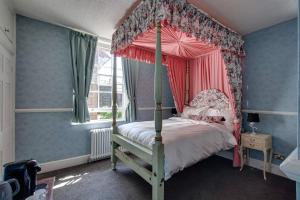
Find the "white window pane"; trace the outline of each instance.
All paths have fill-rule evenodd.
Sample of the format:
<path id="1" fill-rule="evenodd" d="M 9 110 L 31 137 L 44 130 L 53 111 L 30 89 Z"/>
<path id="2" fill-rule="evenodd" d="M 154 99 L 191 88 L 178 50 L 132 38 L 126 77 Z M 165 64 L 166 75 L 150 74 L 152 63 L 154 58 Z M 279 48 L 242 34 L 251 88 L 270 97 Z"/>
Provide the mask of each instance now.
<path id="1" fill-rule="evenodd" d="M 123 76 L 123 71 L 121 70 L 117 70 L 117 76 Z"/>
<path id="2" fill-rule="evenodd" d="M 117 77 L 117 84 L 123 84 L 123 78 L 121 77 Z"/>
<path id="3" fill-rule="evenodd" d="M 122 61 L 120 57 L 117 57 L 117 70 L 123 71 L 122 70 Z"/>
<path id="4" fill-rule="evenodd" d="M 112 73 L 111 66 L 106 66 L 104 67 L 100 70 L 97 72 L 100 74 L 110 75 L 111 77 Z"/>
<path id="5" fill-rule="evenodd" d="M 117 85 L 117 93 L 122 93 L 123 89 L 123 85 Z"/>
<path id="6" fill-rule="evenodd" d="M 123 103 L 123 98 L 122 100 L 123 94 L 122 93 L 118 93 L 117 96 L 117 102 L 118 108 L 121 108 Z"/>
<path id="7" fill-rule="evenodd" d="M 98 84 L 101 85 L 112 85 L 112 78 L 113 77 L 109 76 L 100 75 L 98 80 Z"/>
<path id="8" fill-rule="evenodd" d="M 97 48 L 95 58 L 95 66 L 100 66 L 100 67 L 110 62 L 111 60 L 111 54 L 107 51 L 103 49 L 99 48 Z"/>
<path id="9" fill-rule="evenodd" d="M 91 83 L 96 83 L 97 85 L 97 75 L 98 74 L 94 73 L 93 72 L 92 77 Z"/>
<path id="10" fill-rule="evenodd" d="M 96 52 L 95 62 L 90 89 L 90 92 L 88 100 L 88 105 L 90 113 L 90 120 L 97 120 L 112 119 L 112 110 L 111 112 L 112 104 L 112 61 L 112 57 L 109 51 L 102 49 L 98 46 Z M 124 103 L 123 76 L 121 58 L 117 58 L 117 103 L 118 109 L 117 118 L 119 119 L 124 117 L 124 113 L 123 104 Z"/>
<path id="11" fill-rule="evenodd" d="M 98 93 L 92 92 L 90 92 L 89 95 L 87 105 L 88 103 L 88 108 L 89 108 L 93 109 L 98 108 Z"/>
<path id="12" fill-rule="evenodd" d="M 92 82 L 90 86 L 90 92 L 94 91 L 98 91 L 98 86 L 97 82 L 95 83 Z"/>
<path id="13" fill-rule="evenodd" d="M 104 85 L 100 85 L 100 89 L 99 87 L 101 93 L 102 92 L 111 92 L 112 90 L 112 86 L 108 85 L 110 86 Z"/>

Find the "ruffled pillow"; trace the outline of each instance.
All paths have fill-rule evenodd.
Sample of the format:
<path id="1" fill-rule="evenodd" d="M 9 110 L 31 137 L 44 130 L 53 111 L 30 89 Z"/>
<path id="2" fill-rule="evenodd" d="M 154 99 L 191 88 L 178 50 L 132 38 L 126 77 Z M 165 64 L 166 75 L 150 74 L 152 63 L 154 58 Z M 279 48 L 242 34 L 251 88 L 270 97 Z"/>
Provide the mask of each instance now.
<path id="1" fill-rule="evenodd" d="M 199 108 L 189 106 L 185 106 L 181 115 L 182 118 L 186 118 L 188 119 L 190 115 L 200 115 L 205 113 L 209 108 L 210 107 L 205 106 L 207 107 L 203 107 Z"/>
<path id="2" fill-rule="evenodd" d="M 189 115 L 189 118 L 193 120 L 200 121 L 204 121 L 210 123 L 218 123 L 223 124 L 225 120 L 226 119 L 222 116 L 213 116 L 197 115 Z"/>
<path id="3" fill-rule="evenodd" d="M 213 108 L 209 108 L 206 113 L 202 114 L 208 116 L 221 116 L 225 118 L 225 120 L 223 124 L 230 130 L 232 131 L 233 129 L 233 119 L 231 110 L 227 109 L 221 110 Z"/>

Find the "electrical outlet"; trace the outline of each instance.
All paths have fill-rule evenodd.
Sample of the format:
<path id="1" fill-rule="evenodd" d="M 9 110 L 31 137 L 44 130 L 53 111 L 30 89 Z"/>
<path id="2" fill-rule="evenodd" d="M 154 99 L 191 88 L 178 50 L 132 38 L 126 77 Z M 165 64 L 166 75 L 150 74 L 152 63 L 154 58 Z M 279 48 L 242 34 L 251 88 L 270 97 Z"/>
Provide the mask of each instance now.
<path id="1" fill-rule="evenodd" d="M 281 160 L 285 160 L 285 156 L 279 153 L 273 153 L 273 155 L 274 159 Z"/>

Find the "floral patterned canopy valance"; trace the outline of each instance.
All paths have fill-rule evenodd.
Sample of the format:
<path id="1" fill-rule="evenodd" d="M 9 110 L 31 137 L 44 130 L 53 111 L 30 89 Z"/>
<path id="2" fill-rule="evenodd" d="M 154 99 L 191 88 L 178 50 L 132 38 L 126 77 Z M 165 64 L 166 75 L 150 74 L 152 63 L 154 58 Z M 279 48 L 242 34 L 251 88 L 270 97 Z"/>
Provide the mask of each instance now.
<path id="1" fill-rule="evenodd" d="M 120 50 L 127 48 L 135 39 L 139 35 L 146 32 L 155 27 L 155 24 L 162 22 L 164 26 L 169 26 L 180 31 L 185 33 L 189 36 L 193 36 L 198 40 L 209 43 L 221 48 L 223 50 L 231 51 L 240 54 L 244 54 L 243 45 L 244 42 L 239 34 L 225 27 L 205 14 L 195 7 L 184 0 L 143 0 L 122 24 L 117 29 L 113 35 L 112 40 L 112 54 Z"/>

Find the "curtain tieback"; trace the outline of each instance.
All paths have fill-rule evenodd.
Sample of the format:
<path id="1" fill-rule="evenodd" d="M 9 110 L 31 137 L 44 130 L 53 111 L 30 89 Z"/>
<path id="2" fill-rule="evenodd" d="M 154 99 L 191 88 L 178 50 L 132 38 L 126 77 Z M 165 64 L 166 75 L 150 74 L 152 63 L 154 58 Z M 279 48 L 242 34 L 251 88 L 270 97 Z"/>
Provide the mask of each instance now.
<path id="1" fill-rule="evenodd" d="M 73 93 L 75 97 L 81 100 L 86 100 L 88 98 L 86 96 Z"/>
<path id="2" fill-rule="evenodd" d="M 133 98 L 129 98 L 127 99 L 131 102 L 134 102 L 136 99 L 136 97 L 131 97 Z"/>

